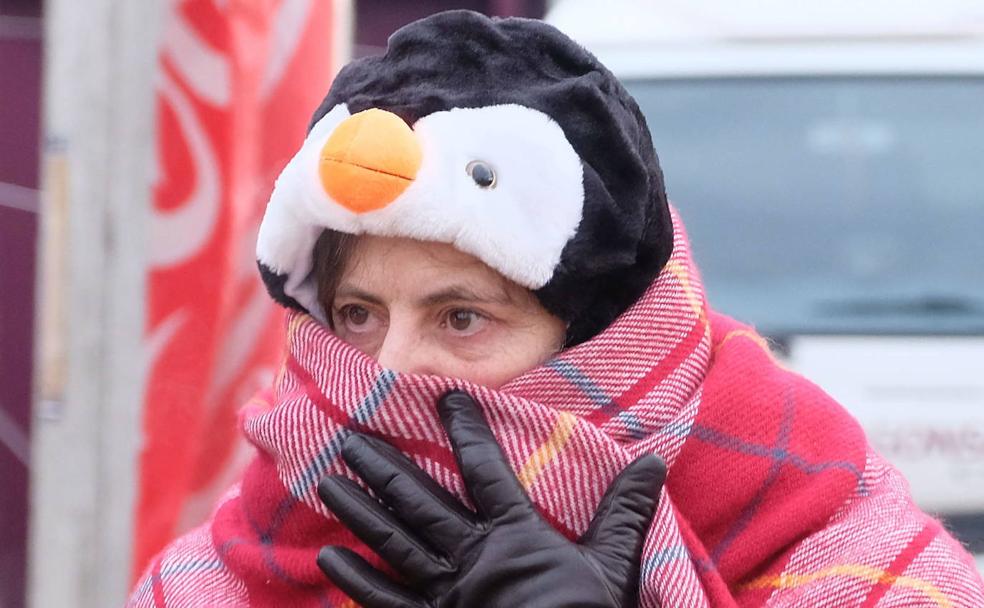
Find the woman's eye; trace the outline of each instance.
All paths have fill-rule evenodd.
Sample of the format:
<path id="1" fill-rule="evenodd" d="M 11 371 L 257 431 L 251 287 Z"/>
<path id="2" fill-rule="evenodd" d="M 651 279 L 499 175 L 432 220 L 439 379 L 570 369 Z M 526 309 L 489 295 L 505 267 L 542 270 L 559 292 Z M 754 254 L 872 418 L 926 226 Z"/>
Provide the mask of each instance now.
<path id="1" fill-rule="evenodd" d="M 347 306 L 344 310 L 344 314 L 346 321 L 354 325 L 360 325 L 365 324 L 369 316 L 369 312 L 365 308 L 358 306 Z"/>
<path id="2" fill-rule="evenodd" d="M 358 305 L 351 304 L 341 307 L 337 312 L 337 318 L 343 329 L 351 332 L 364 333 L 371 331 L 378 325 L 378 321 L 372 313 L 365 307 Z"/>
<path id="3" fill-rule="evenodd" d="M 464 309 L 457 309 L 449 312 L 446 317 L 444 324 L 454 333 L 459 336 L 468 336 L 476 333 L 485 327 L 488 322 L 488 318 L 475 311 Z"/>

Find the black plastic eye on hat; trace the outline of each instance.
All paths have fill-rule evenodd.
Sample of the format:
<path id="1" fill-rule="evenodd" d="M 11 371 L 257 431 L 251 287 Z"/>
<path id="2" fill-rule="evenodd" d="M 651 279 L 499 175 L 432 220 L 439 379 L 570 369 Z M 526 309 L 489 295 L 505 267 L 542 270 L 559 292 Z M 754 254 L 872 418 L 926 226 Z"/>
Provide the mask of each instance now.
<path id="1" fill-rule="evenodd" d="M 472 161 L 466 167 L 466 173 L 471 176 L 477 185 L 483 188 L 491 188 L 495 186 L 496 180 L 496 176 L 495 172 L 489 164 L 482 161 Z"/>
<path id="2" fill-rule="evenodd" d="M 397 171 L 376 171 L 390 182 L 379 188 L 391 193 L 386 204 L 369 204 L 365 211 L 335 208 L 327 195 L 321 208 L 295 193 L 274 191 L 260 234 L 257 258 L 269 291 L 281 303 L 312 312 L 317 300 L 311 296 L 311 249 L 304 249 L 325 229 L 426 239 L 474 238 L 468 243 L 449 241 L 534 293 L 545 308 L 568 324 L 568 346 L 595 337 L 642 295 L 668 260 L 673 244 L 672 225 L 661 171 L 647 125 L 635 101 L 613 75 L 595 57 L 553 27 L 538 20 L 490 18 L 471 11 L 448 11 L 411 23 L 390 36 L 386 54 L 355 60 L 342 69 L 313 119 L 308 141 L 286 170 L 313 173 L 279 180 L 277 187 L 317 183 L 317 152 L 330 137 L 336 143 L 354 138 L 332 133 L 348 129 L 349 117 L 391 132 L 414 160 Z M 446 212 L 425 205 L 420 192 L 431 193 L 428 200 L 448 205 Z M 453 200 L 460 195 L 477 197 L 469 201 Z M 464 173 L 458 160 L 468 154 Z M 487 214 L 478 219 L 461 212 Z"/>

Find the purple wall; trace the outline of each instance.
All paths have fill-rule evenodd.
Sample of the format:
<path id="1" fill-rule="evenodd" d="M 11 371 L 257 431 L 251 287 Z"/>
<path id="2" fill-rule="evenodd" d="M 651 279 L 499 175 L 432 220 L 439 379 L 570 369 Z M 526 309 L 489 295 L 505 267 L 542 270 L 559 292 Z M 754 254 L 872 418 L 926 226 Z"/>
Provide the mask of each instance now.
<path id="1" fill-rule="evenodd" d="M 24 606 L 28 503 L 28 469 L 32 371 L 33 308 L 34 304 L 40 123 L 41 50 L 40 1 L 0 0 L 0 493 L 0 606 L 11 608 Z"/>

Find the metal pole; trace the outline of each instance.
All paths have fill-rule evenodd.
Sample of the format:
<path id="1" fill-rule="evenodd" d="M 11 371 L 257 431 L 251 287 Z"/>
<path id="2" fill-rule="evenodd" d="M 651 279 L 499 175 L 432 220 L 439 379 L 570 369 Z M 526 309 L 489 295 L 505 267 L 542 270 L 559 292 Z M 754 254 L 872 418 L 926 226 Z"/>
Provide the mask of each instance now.
<path id="1" fill-rule="evenodd" d="M 34 438 L 32 454 L 32 507 L 28 597 L 30 607 L 123 605 L 129 585 L 132 521 L 143 370 L 141 342 L 144 320 L 144 255 L 151 196 L 154 103 L 153 88 L 162 0 L 47 0 L 45 10 L 44 150 L 41 219 L 38 342 Z"/>

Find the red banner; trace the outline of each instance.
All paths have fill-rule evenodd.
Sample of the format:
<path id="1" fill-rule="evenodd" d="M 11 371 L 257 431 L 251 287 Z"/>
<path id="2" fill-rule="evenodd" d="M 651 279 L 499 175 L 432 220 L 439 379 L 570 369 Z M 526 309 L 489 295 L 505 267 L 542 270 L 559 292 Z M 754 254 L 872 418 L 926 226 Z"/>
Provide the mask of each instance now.
<path id="1" fill-rule="evenodd" d="M 175 535 L 204 520 L 214 499 L 238 477 L 247 454 L 239 439 L 235 413 L 253 394 L 271 382 L 282 353 L 282 314 L 267 297 L 255 267 L 255 236 L 275 177 L 300 145 L 310 115 L 326 91 L 337 58 L 332 56 L 342 24 L 336 23 L 334 2 L 323 0 L 172 0 L 166 16 L 157 79 L 157 167 L 147 280 L 146 352 L 148 357 L 135 531 L 134 574 Z"/>

